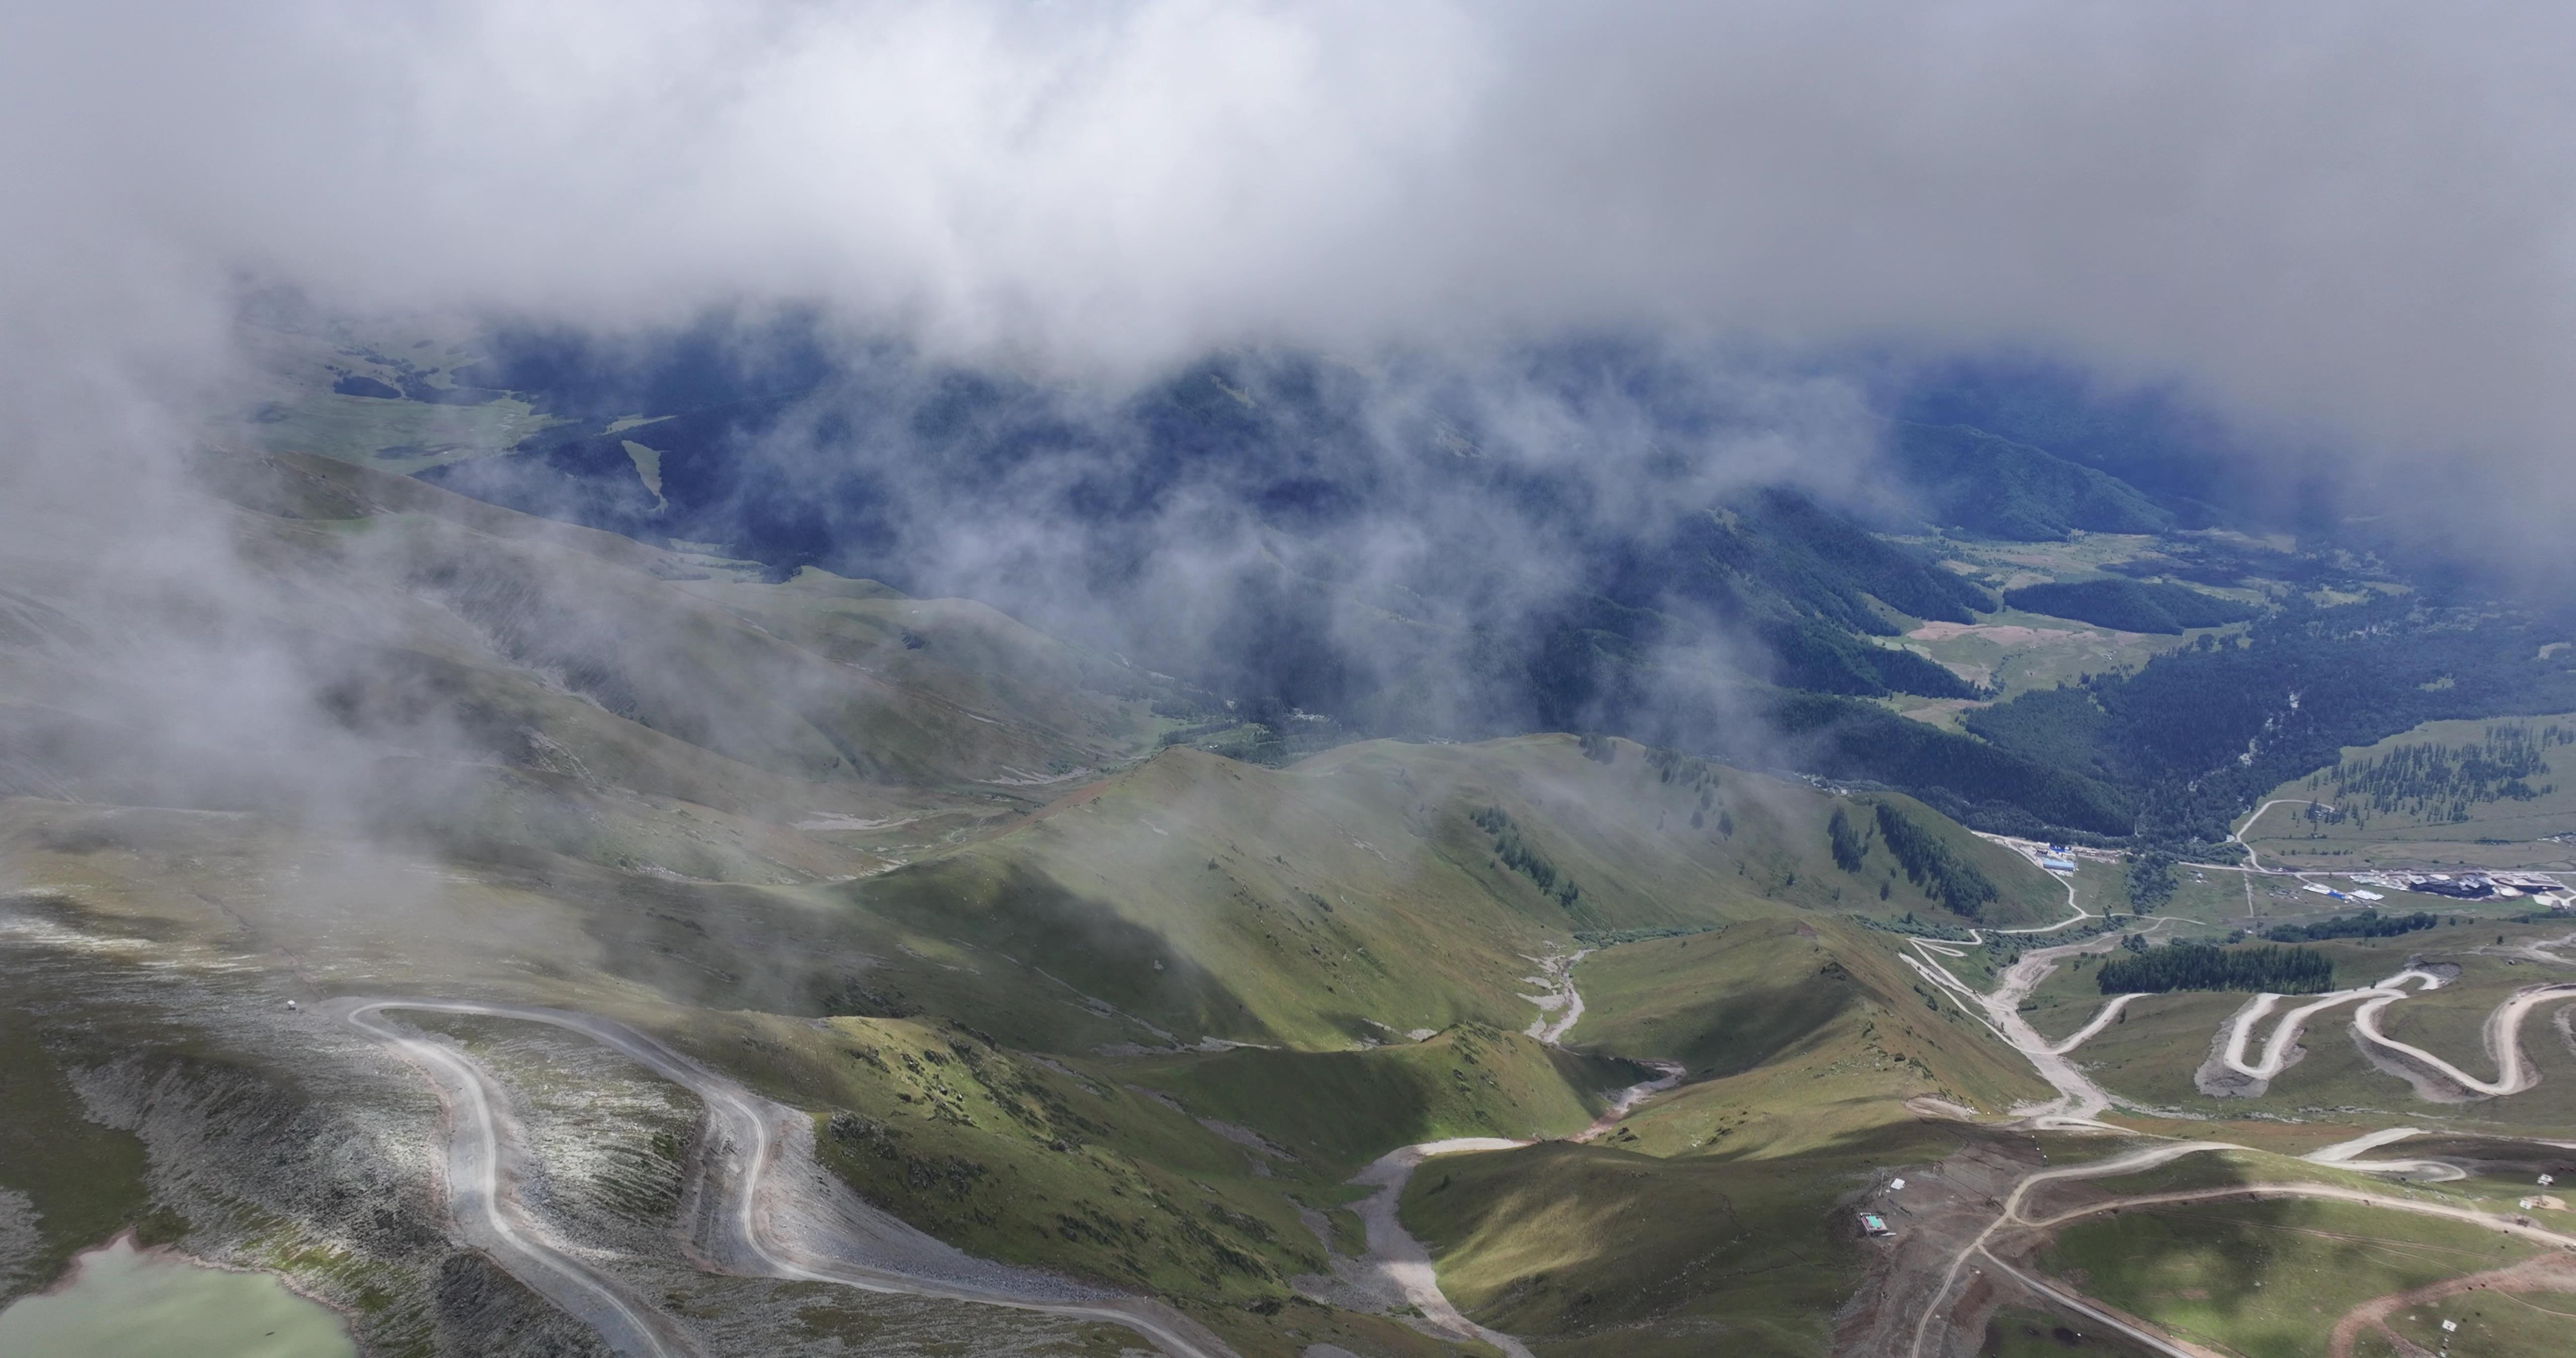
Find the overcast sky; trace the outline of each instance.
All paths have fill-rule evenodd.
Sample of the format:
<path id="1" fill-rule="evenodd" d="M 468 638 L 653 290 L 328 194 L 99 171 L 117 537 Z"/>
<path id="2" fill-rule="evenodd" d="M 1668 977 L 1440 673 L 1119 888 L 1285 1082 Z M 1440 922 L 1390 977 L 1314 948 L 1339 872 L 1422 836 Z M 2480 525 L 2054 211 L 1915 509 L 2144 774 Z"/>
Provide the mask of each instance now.
<path id="1" fill-rule="evenodd" d="M 975 355 L 1124 374 L 1246 339 L 1356 348 L 1607 326 L 1688 328 L 1789 344 L 2022 345 L 2124 377 L 2182 377 L 2244 417 L 2326 426 L 2361 450 L 2450 449 L 2492 466 L 2555 469 L 2575 418 L 2573 20 L 2557 5 L 1900 3 L 1533 5 L 1506 3 L 790 3 L 682 0 L 11 4 L 0 60 L 1 217 L 16 383 L 60 391 L 64 365 L 148 372 L 166 397 L 240 278 L 295 282 L 344 304 L 492 307 L 595 324 L 658 318 L 733 297 L 824 298 L 856 321 Z"/>

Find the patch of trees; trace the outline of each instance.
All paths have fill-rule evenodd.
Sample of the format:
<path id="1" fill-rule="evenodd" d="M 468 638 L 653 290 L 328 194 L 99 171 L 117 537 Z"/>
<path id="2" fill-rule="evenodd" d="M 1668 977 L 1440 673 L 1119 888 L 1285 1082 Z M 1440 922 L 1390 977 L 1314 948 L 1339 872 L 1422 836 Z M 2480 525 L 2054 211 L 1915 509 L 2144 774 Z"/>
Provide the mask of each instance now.
<path id="1" fill-rule="evenodd" d="M 2157 847 L 2137 855 L 2130 864 L 2127 881 L 2132 912 L 2142 915 L 2161 908 L 2170 901 L 2178 886 L 2174 873 L 2177 859 L 2171 852 Z"/>
<path id="2" fill-rule="evenodd" d="M 2106 961 L 2096 975 L 2101 992 L 2108 994 L 2135 992 L 2160 993 L 2179 990 L 2271 992 L 2286 994 L 2320 993 L 2333 988 L 2333 965 L 2326 955 L 2312 948 L 2268 945 L 2234 948 L 2181 942 Z"/>
<path id="3" fill-rule="evenodd" d="M 1528 877 L 1542 894 L 1554 897 L 1562 907 L 1572 910 L 1580 899 L 1581 891 L 1570 875 L 1562 873 L 1547 855 L 1526 841 L 1511 818 L 1498 807 L 1487 806 L 1472 811 L 1469 818 L 1492 837 L 1494 854 L 1498 861 Z"/>
<path id="4" fill-rule="evenodd" d="M 1863 864 L 1868 845 L 1865 833 L 1856 828 L 1844 807 L 1838 804 L 1832 812 L 1827 828 L 1830 851 L 1836 866 L 1846 872 L 1857 872 Z"/>
<path id="5" fill-rule="evenodd" d="M 2344 746 L 2367 745 L 2431 720 L 2565 711 L 2576 707 L 2576 648 L 2544 646 L 2567 638 L 2570 620 L 2527 616 L 2493 608 L 2433 607 L 2418 597 L 2385 596 L 2359 603 L 2321 608 L 2296 597 L 2234 641 L 2211 638 L 2161 654 L 2135 673 L 2091 676 L 2079 688 L 2029 694 L 1967 718 L 1969 728 L 2015 762 L 2094 774 L 2085 781 L 2134 806 L 2136 840 L 2153 844 L 2222 843 L 2233 820 L 2270 789 L 2336 762 Z M 2048 817 L 2058 824 L 2091 828 L 2070 818 Z"/>
<path id="6" fill-rule="evenodd" d="M 2440 918 L 2425 911 L 2402 916 L 2381 916 L 2373 909 L 2353 916 L 2340 916 L 2316 923 L 2284 925 L 2267 930 L 2264 937 L 2277 942 L 2297 943 L 2343 938 L 2383 938 L 2433 928 L 2440 924 Z"/>
<path id="7" fill-rule="evenodd" d="M 1765 713 L 1774 729 L 1798 743 L 1801 765 L 1828 777 L 1866 779 L 1902 788 L 1946 814 L 1982 829 L 2046 836 L 2052 826 L 2119 836 L 2130 832 L 2134 816 L 2124 793 L 2080 771 L 1909 719 L 1876 705 L 1812 694 L 1785 695 Z"/>
<path id="8" fill-rule="evenodd" d="M 1985 904 L 1998 897 L 1998 888 L 1975 865 L 1954 854 L 1948 843 L 1883 801 L 1875 808 L 1879 835 L 1913 883 L 1956 914 L 1976 918 Z"/>
<path id="9" fill-rule="evenodd" d="M 1977 698 L 1980 692 L 1940 664 L 1913 652 L 1874 644 L 1816 618 L 1771 618 L 1754 624 L 1752 631 L 1772 654 L 1777 680 L 1788 687 L 1855 696 L 1877 696 L 1901 692 L 1932 697 Z"/>
<path id="10" fill-rule="evenodd" d="M 1660 783 L 1686 788 L 1714 789 L 1721 783 L 1717 766 L 1709 761 L 1668 748 L 1650 747 L 1646 752 L 1647 764 L 1657 770 Z"/>
<path id="11" fill-rule="evenodd" d="M 2112 577 L 2078 582 L 2038 584 L 2005 591 L 2003 601 L 2011 607 L 2130 632 L 2179 634 L 2188 628 L 2217 626 L 2249 620 L 2259 613 L 2254 607 L 2181 585 Z"/>
<path id="12" fill-rule="evenodd" d="M 2436 822 L 2467 822 L 2473 805 L 2504 800 L 2530 801 L 2555 791 L 2554 782 L 2532 783 L 2551 772 L 2547 751 L 2559 745 L 2576 744 L 2576 731 L 2557 723 L 2535 729 L 2526 722 L 2489 724 L 2480 740 L 2453 745 L 2434 742 L 2400 745 L 2382 755 L 2347 759 L 2308 778 L 2311 791 L 2331 789 L 2332 809 L 2309 805 L 2302 814 L 2311 821 L 2338 824 L 2348 819 L 2365 826 L 2369 814 L 2398 814 Z"/>
<path id="13" fill-rule="evenodd" d="M 2029 692 L 2010 702 L 1969 710 L 1962 714 L 1964 728 L 1994 745 L 2057 768 L 2079 770 L 2095 778 L 2109 778 L 2115 771 L 2103 746 L 2104 729 L 2110 716 L 2086 687 L 2069 686 Z"/>

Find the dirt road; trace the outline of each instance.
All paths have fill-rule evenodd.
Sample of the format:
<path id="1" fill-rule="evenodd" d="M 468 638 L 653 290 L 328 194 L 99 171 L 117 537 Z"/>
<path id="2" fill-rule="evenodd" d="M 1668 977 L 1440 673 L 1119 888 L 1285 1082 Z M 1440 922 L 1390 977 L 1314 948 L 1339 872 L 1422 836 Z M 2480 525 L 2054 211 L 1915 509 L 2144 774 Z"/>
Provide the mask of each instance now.
<path id="1" fill-rule="evenodd" d="M 2328 1358 L 2352 1358 L 2354 1346 L 2365 1329 L 2376 1330 L 2401 1352 L 2406 1351 L 2385 1325 L 2386 1318 L 2399 1309 L 2416 1307 L 2474 1290 L 2557 1292 L 2576 1292 L 2576 1260 L 2565 1254 L 2545 1254 L 2502 1268 L 2458 1277 L 2372 1299 L 2352 1309 L 2339 1319 L 2329 1336 Z"/>
<path id="2" fill-rule="evenodd" d="M 1942 1308 L 1974 1261 L 1978 1260 L 2046 1296 L 2171 1358 L 2204 1358 L 2196 1350 L 2108 1312 L 2061 1285 L 2035 1278 L 1994 1253 L 1992 1247 L 1998 1234 L 2047 1231 L 2085 1217 L 2141 1206 L 2232 1199 L 2318 1198 L 2450 1219 L 2542 1244 L 2576 1250 L 2576 1237 L 2543 1228 L 2524 1219 L 2445 1204 L 2333 1185 L 2293 1182 L 2254 1183 L 2216 1188 L 2118 1196 L 2037 1218 L 2024 1216 L 2023 1208 L 2033 1190 L 2052 1181 L 2119 1177 L 2202 1152 L 2246 1149 L 2231 1142 L 2197 1141 L 2160 1145 L 2086 1164 L 2039 1171 L 2022 1177 L 2004 1198 L 1999 1216 L 1952 1256 L 1942 1283 L 1918 1319 L 1909 1353 L 1920 1358 Z M 2349 1142 L 2326 1151 L 2366 1147 Z"/>
<path id="3" fill-rule="evenodd" d="M 2116 1001 L 2079 1033 L 2059 1044 L 2043 1038 L 2019 1012 L 2020 1002 L 2067 956 L 2111 948 L 2114 939 L 2107 937 L 2031 951 L 2003 972 L 1992 994 L 1977 991 L 1951 973 L 1939 959 L 1966 955 L 1961 948 L 1922 938 L 1910 940 L 1923 956 L 1901 953 L 1898 957 L 2030 1061 L 2035 1071 L 2060 1094 L 2055 1101 L 2013 1110 L 2036 1127 L 2108 1130 L 2097 1118 L 2112 1105 L 2110 1094 L 2067 1057 L 2078 1045 L 2113 1020 L 2128 997 Z"/>
<path id="4" fill-rule="evenodd" d="M 491 1017 L 546 1024 L 597 1041 L 698 1096 L 707 1112 L 705 1146 L 683 1206 L 696 1252 L 728 1272 L 844 1285 L 874 1292 L 937 1298 L 1113 1323 L 1134 1331 L 1174 1358 L 1235 1358 L 1222 1341 L 1159 1301 L 1099 1291 L 1060 1277 L 974 1259 L 866 1205 L 811 1161 L 811 1122 L 802 1112 L 755 1096 L 736 1083 L 623 1024 L 572 1011 L 467 1001 L 352 997 L 322 1005 L 430 1077 L 451 1112 L 447 1178 L 452 1212 L 461 1234 L 549 1300 L 598 1329 L 613 1349 L 632 1358 L 671 1358 L 699 1352 L 684 1330 L 614 1278 L 588 1265 L 555 1241 L 512 1192 L 504 1164 L 523 1156 L 499 1086 L 481 1066 L 453 1047 L 397 1026 L 384 1016 L 393 1010 Z"/>
<path id="5" fill-rule="evenodd" d="M 2417 1061 L 2459 1084 L 2463 1089 L 2493 1097 L 2521 1092 L 2537 1084 L 2537 1073 L 2531 1069 L 2520 1044 L 2519 1032 L 2523 1019 L 2538 1005 L 2564 1000 L 2576 1000 L 2576 984 L 2554 983 L 2530 987 L 2516 993 L 2491 1011 L 2484 1029 L 2485 1043 L 2498 1062 L 2499 1074 L 2494 1081 L 2478 1078 L 2420 1048 L 2388 1038 L 2378 1028 L 2378 1015 L 2395 997 L 2368 1001 L 2355 1012 L 2354 1026 L 2365 1041 Z"/>
<path id="6" fill-rule="evenodd" d="M 1413 1171 L 1427 1159 L 1446 1154 L 1513 1149 L 1533 1144 L 1527 1140 L 1495 1138 L 1454 1138 L 1401 1147 L 1376 1159 L 1350 1180 L 1352 1184 L 1373 1187 L 1378 1191 L 1354 1205 L 1365 1226 L 1367 1253 L 1355 1266 L 1365 1285 L 1384 1295 L 1400 1295 L 1435 1325 L 1456 1335 L 1478 1337 L 1513 1358 L 1532 1358 L 1518 1338 L 1479 1325 L 1460 1312 L 1440 1288 L 1427 1249 L 1404 1229 L 1398 1216 L 1401 1194 Z M 1541 959 L 1542 982 L 1552 986 L 1545 1008 L 1560 1010 L 1552 1022 L 1545 1012 L 1528 1033 L 1555 1047 L 1583 1012 L 1583 1002 L 1571 976 L 1573 965 L 1589 953 L 1588 948 L 1566 957 Z M 1684 1067 L 1666 1062 L 1646 1062 L 1658 1071 L 1657 1078 L 1621 1089 L 1601 1115 L 1570 1140 L 1587 1142 L 1604 1134 L 1640 1102 L 1679 1083 Z"/>

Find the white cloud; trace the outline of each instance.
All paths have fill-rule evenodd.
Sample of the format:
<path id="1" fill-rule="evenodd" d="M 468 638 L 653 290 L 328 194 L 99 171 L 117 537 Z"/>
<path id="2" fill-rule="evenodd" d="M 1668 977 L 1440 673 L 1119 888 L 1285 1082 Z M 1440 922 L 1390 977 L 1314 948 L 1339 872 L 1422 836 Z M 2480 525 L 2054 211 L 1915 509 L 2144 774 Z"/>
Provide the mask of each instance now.
<path id="1" fill-rule="evenodd" d="M 2026 342 L 2136 373 L 2180 374 L 2258 414 L 2335 418 L 2393 445 L 2464 444 L 2504 456 L 2554 449 L 2569 427 L 2571 165 L 2561 153 L 2572 25 L 2549 6 L 1955 4 L 1951 5 L 1111 4 L 465 3 L 358 12 L 326 5 L 61 7 L 23 14 L 8 62 L 14 211 L 218 273 L 244 265 L 369 302 L 497 305 L 615 320 L 740 296 L 821 296 L 949 345 L 1079 364 L 1149 364 L 1219 341 L 1285 339 L 1350 345 L 1584 324 L 1719 326 L 1794 341 Z"/>

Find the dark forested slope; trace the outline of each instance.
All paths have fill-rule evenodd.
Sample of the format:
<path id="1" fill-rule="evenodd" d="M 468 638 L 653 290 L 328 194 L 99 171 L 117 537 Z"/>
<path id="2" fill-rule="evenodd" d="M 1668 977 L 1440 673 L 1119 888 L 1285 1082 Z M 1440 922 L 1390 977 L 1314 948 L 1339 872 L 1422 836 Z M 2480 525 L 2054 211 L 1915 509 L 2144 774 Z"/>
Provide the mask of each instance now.
<path id="1" fill-rule="evenodd" d="M 2136 801 L 2140 832 L 2152 839 L 2217 843 L 2254 796 L 2306 771 L 2334 763 L 2342 746 L 2367 744 L 2432 719 L 2569 710 L 2576 705 L 2576 656 L 2562 645 L 2572 631 L 2569 618 L 2486 607 L 2433 607 L 2412 596 L 2388 596 L 2335 608 L 2297 600 L 2238 639 L 2209 638 L 2161 655 L 2133 675 L 2096 675 L 2080 687 L 2032 693 L 1966 716 L 1966 726 L 1996 750 L 2050 768 L 2091 770 Z"/>

